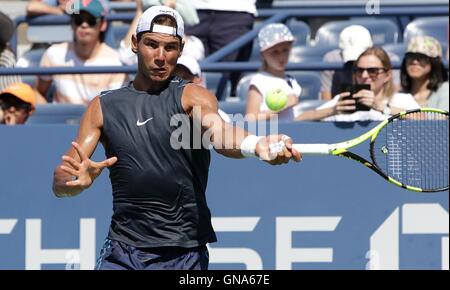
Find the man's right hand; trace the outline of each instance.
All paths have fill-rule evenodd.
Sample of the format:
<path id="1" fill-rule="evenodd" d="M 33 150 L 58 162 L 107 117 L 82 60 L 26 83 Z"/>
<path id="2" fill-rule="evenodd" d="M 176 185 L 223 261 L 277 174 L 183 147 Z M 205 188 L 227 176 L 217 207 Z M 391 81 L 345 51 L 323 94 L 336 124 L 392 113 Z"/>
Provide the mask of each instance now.
<path id="1" fill-rule="evenodd" d="M 83 151 L 78 143 L 72 141 L 72 144 L 77 153 L 79 157 L 80 161 L 77 160 L 69 156 L 63 156 L 62 158 L 70 167 L 65 165 L 61 165 L 61 170 L 69 174 L 75 178 L 75 179 L 71 181 L 67 181 L 65 185 L 69 187 L 79 188 L 83 190 L 89 188 L 92 184 L 95 179 L 99 176 L 104 168 L 109 167 L 113 165 L 118 161 L 117 157 L 113 157 L 108 159 L 101 162 L 95 162 L 88 158 L 88 157 Z"/>

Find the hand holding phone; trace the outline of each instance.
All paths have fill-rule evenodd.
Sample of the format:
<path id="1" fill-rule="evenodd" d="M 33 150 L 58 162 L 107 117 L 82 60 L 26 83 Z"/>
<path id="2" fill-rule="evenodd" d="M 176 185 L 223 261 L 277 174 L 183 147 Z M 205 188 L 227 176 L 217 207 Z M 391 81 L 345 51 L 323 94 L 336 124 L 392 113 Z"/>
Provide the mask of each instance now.
<path id="1" fill-rule="evenodd" d="M 342 93 L 341 96 L 341 100 L 345 100 L 352 99 L 356 101 L 355 110 L 346 110 L 345 113 L 349 114 L 353 113 L 357 111 L 367 111 L 371 110 L 370 104 L 370 100 L 367 99 L 363 93 L 359 93 L 362 91 L 370 91 L 371 88 L 369 84 L 343 84 L 341 88 L 341 93 L 349 92 L 349 96 L 342 96 Z"/>

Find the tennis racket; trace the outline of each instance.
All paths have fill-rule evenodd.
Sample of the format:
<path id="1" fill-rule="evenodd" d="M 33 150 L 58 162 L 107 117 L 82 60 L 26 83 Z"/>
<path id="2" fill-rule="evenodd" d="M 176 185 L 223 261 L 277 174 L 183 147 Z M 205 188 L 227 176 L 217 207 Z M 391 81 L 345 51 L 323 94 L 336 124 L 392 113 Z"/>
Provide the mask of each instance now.
<path id="1" fill-rule="evenodd" d="M 449 113 L 441 110 L 426 108 L 416 110 L 405 111 L 388 118 L 366 133 L 354 139 L 345 142 L 333 144 L 294 144 L 294 148 L 301 152 L 303 156 L 314 155 L 331 155 L 345 157 L 359 162 L 371 169 L 390 182 L 400 187 L 417 192 L 434 192 L 449 190 Z M 370 154 L 371 162 L 360 156 L 347 150 L 364 142 L 370 138 Z"/>

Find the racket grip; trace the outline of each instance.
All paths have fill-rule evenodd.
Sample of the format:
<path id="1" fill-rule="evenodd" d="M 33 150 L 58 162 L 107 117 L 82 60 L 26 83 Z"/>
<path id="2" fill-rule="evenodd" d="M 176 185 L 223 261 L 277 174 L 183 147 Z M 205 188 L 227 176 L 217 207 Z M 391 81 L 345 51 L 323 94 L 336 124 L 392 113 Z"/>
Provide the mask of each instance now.
<path id="1" fill-rule="evenodd" d="M 293 144 L 293 148 L 298 151 L 303 155 L 329 155 L 332 148 L 329 144 Z"/>

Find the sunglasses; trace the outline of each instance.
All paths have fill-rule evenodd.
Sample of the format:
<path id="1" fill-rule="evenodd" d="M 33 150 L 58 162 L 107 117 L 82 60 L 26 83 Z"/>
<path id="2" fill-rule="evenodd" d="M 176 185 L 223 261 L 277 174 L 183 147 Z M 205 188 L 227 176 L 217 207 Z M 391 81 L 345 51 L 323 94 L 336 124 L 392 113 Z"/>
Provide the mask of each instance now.
<path id="1" fill-rule="evenodd" d="M 92 16 L 88 15 L 84 15 L 79 14 L 72 16 L 72 21 L 76 26 L 80 26 L 85 22 L 91 27 L 93 27 L 98 24 L 101 19 L 100 18 L 96 18 Z"/>
<path id="2" fill-rule="evenodd" d="M 405 56 L 406 62 L 410 63 L 409 64 L 415 60 L 419 62 L 420 65 L 426 65 L 431 63 L 431 59 L 426 55 L 419 53 L 407 53 Z"/>
<path id="3" fill-rule="evenodd" d="M 355 74 L 356 74 L 361 77 L 366 70 L 369 76 L 369 77 L 374 78 L 378 76 L 380 74 L 386 72 L 386 69 L 377 67 L 365 68 L 359 67 L 355 67 L 353 70 Z"/>

